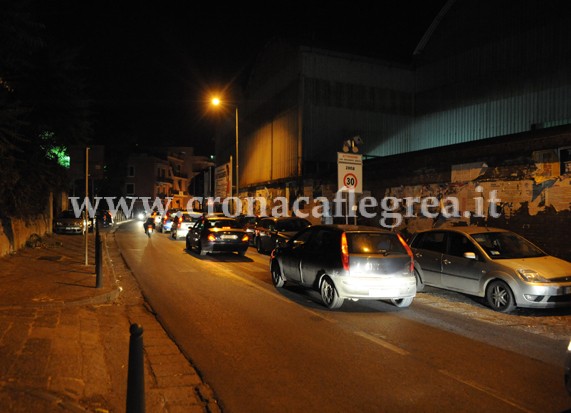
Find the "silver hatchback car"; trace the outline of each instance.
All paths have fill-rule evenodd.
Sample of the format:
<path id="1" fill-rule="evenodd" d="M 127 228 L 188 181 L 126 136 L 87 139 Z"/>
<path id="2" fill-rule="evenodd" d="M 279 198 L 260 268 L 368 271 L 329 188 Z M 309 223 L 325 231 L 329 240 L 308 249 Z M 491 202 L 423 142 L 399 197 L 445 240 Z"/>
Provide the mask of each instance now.
<path id="1" fill-rule="evenodd" d="M 275 287 L 280 288 L 286 283 L 297 284 L 320 291 L 323 303 L 330 309 L 340 308 L 345 299 L 358 300 L 388 300 L 398 307 L 410 307 L 416 294 L 415 278 L 413 273 L 412 252 L 404 240 L 396 233 L 372 227 L 347 225 L 317 225 L 308 227 L 299 232 L 284 245 L 276 247 L 271 254 L 270 265 L 272 280 Z"/>
<path id="2" fill-rule="evenodd" d="M 571 306 L 571 263 L 549 255 L 524 238 L 510 231 L 496 228 L 463 226 L 417 232 L 412 236 L 410 243 L 415 259 L 415 274 L 417 278 L 417 290 L 421 290 L 424 284 L 480 297 L 485 297 L 487 304 L 494 310 L 500 312 L 511 312 L 517 307 L 536 308 L 540 309 Z"/>

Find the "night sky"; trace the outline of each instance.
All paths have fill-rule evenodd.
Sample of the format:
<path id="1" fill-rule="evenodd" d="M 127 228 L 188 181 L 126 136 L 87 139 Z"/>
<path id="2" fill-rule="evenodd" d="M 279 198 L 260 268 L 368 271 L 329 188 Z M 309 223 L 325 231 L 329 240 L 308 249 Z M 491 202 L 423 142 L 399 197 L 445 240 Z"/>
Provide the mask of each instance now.
<path id="1" fill-rule="evenodd" d="M 79 50 L 90 97 L 93 101 L 95 138 L 97 143 L 110 144 L 119 140 L 131 143 L 152 143 L 194 146 L 197 153 L 206 155 L 213 150 L 210 139 L 216 120 L 209 114 L 205 100 L 208 90 L 229 86 L 243 87 L 253 60 L 269 40 L 277 36 L 299 40 L 307 44 L 353 53 L 393 59 L 407 60 L 445 1 L 382 1 L 374 3 L 380 10 L 372 11 L 370 2 L 328 2 L 321 6 L 306 2 L 270 2 L 253 4 L 241 1 L 239 6 L 224 5 L 220 2 L 175 1 L 155 2 L 146 1 L 104 0 L 95 2 L 60 0 L 40 2 L 47 30 L 61 42 Z"/>

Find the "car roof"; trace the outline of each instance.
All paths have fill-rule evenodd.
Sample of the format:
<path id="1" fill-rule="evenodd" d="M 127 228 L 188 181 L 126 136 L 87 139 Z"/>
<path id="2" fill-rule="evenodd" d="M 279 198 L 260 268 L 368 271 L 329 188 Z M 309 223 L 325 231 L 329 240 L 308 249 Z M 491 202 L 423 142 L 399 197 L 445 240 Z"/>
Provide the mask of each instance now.
<path id="1" fill-rule="evenodd" d="M 434 228 L 425 230 L 417 231 L 417 233 L 423 233 L 441 231 L 449 231 L 463 233 L 468 235 L 481 233 L 492 232 L 511 232 L 505 229 L 493 227 L 468 226 L 467 226 L 453 226 L 455 227 Z"/>
<path id="2" fill-rule="evenodd" d="M 267 217 L 259 217 L 263 220 L 267 220 L 266 219 L 272 220 L 276 222 L 281 221 L 296 220 L 298 220 L 309 221 L 305 218 L 295 216 L 291 217 L 283 217 L 285 216 L 277 217 L 273 217 L 269 216 Z"/>
<path id="3" fill-rule="evenodd" d="M 386 229 L 371 226 L 361 225 L 339 224 L 327 224 L 325 225 L 315 225 L 311 227 L 313 230 L 321 228 L 327 229 L 331 229 L 339 231 L 351 233 L 364 232 L 370 232 L 389 233 L 393 234 L 395 233 Z"/>

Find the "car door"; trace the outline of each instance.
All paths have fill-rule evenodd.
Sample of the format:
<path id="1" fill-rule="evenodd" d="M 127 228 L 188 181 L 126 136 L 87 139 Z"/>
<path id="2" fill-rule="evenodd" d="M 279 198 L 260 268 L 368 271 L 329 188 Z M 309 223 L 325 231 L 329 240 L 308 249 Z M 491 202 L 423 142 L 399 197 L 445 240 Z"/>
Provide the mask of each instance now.
<path id="1" fill-rule="evenodd" d="M 282 253 L 282 258 L 281 260 L 283 273 L 288 280 L 300 283 L 301 281 L 300 264 L 307 252 L 307 245 L 313 234 L 313 230 L 308 229 L 299 233 L 290 240 Z"/>
<path id="2" fill-rule="evenodd" d="M 261 222 L 261 227 L 258 236 L 258 241 L 260 245 L 262 251 L 267 251 L 271 249 L 275 246 L 275 241 L 272 240 L 271 234 L 275 227 L 275 223 L 273 219 L 266 219 Z"/>
<path id="3" fill-rule="evenodd" d="M 475 294 L 479 292 L 481 279 L 486 274 L 485 263 L 478 249 L 468 237 L 460 233 L 450 231 L 447 235 L 447 248 L 446 252 L 442 257 L 442 283 L 444 287 L 451 289 L 468 293 Z M 475 258 L 467 258 L 464 253 L 473 253 Z"/>
<path id="4" fill-rule="evenodd" d="M 414 254 L 414 258 L 420 266 L 424 276 L 423 280 L 425 284 L 436 286 L 441 286 L 442 256 L 446 249 L 446 233 L 443 231 L 429 231 L 418 234 L 413 240 L 411 244 Z"/>
<path id="5" fill-rule="evenodd" d="M 303 254 L 300 261 L 300 275 L 302 284 L 306 286 L 314 286 L 317 277 L 324 273 L 328 273 L 337 265 L 341 266 L 340 253 L 341 250 L 340 243 L 341 234 L 330 229 L 318 229 L 304 246 Z"/>

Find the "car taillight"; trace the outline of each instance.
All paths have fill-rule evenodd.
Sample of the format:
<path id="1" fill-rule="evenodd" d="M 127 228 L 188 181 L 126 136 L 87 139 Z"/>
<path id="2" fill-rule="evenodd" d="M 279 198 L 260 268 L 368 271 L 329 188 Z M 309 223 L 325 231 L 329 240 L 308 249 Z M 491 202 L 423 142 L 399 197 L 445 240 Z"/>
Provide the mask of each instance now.
<path id="1" fill-rule="evenodd" d="M 216 238 L 213 234 L 209 234 L 207 238 L 209 242 L 210 240 L 211 242 L 216 240 Z"/>
<path id="2" fill-rule="evenodd" d="M 410 263 L 410 272 L 413 273 L 414 271 L 414 261 L 413 254 L 411 249 L 404 239 L 400 234 L 397 234 L 398 239 L 406 250 L 411 260 Z"/>
<path id="3" fill-rule="evenodd" d="M 243 243 L 244 242 L 247 242 L 249 238 L 248 235 L 244 235 L 242 238 Z"/>
<path id="4" fill-rule="evenodd" d="M 349 269 L 349 254 L 346 233 L 342 233 L 341 240 L 341 254 L 342 262 L 344 270 L 348 271 Z"/>

